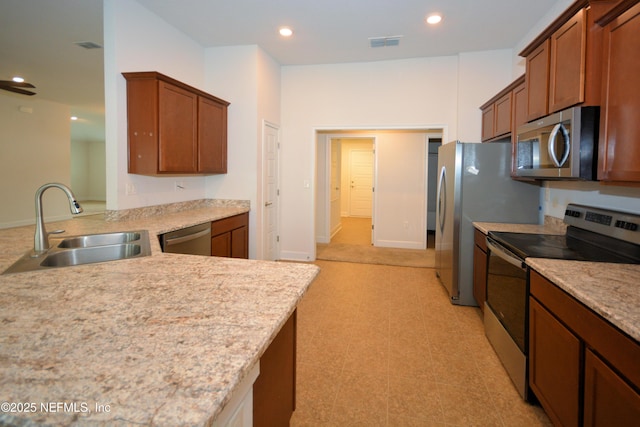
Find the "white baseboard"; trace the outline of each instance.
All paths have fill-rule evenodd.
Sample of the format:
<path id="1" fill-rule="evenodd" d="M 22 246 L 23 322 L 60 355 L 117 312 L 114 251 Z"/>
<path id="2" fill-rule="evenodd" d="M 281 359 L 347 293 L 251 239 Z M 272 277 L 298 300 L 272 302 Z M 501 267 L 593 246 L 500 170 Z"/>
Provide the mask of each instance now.
<path id="1" fill-rule="evenodd" d="M 279 260 L 290 261 L 297 261 L 308 262 L 315 261 L 315 257 L 308 253 L 303 252 L 285 251 L 281 251 Z"/>

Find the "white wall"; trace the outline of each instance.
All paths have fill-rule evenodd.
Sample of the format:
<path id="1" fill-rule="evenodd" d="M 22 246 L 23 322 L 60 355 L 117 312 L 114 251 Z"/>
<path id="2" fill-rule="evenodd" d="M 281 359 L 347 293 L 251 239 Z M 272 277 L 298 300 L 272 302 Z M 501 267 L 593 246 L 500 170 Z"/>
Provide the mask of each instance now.
<path id="1" fill-rule="evenodd" d="M 262 183 L 262 128 L 264 120 L 275 125 L 280 125 L 280 66 L 258 46 L 250 45 L 206 49 L 205 60 L 207 90 L 230 102 L 228 113 L 228 174 L 207 177 L 207 197 L 250 200 L 251 206 L 249 229 L 250 258 L 262 258 L 263 247 L 262 232 L 262 208 L 263 204 Z"/>
<path id="2" fill-rule="evenodd" d="M 105 148 L 104 142 L 96 141 L 77 141 L 71 140 L 71 187 L 78 200 L 83 200 L 106 201 L 106 171 Z"/>
<path id="3" fill-rule="evenodd" d="M 260 257 L 262 212 L 256 208 L 262 201 L 261 185 L 262 161 L 261 149 L 263 120 L 280 125 L 280 66 L 258 46 L 245 46 L 204 49 L 197 43 L 133 0 L 105 0 L 105 69 L 108 209 L 124 209 L 205 198 L 225 198 L 250 200 L 252 209 L 250 216 L 250 258 Z M 151 177 L 127 174 L 126 81 L 120 74 L 127 71 L 157 71 L 231 102 L 228 112 L 228 174 L 202 177 Z M 174 184 L 177 179 L 188 188 L 176 193 Z M 127 184 L 134 185 L 137 195 L 126 195 Z"/>
<path id="4" fill-rule="evenodd" d="M 375 144 L 375 157 L 376 161 L 374 217 L 374 246 L 412 249 L 426 249 L 426 225 L 427 215 L 426 210 L 427 186 L 427 133 L 419 132 L 413 133 L 409 132 L 397 133 L 386 132 L 378 134 Z"/>
<path id="5" fill-rule="evenodd" d="M 513 55 L 511 48 L 501 50 L 465 53 L 459 54 L 458 94 L 457 139 L 466 142 L 480 142 L 482 117 L 479 107 L 489 100 L 510 83 L 514 80 L 511 75 L 510 61 Z M 444 143 L 450 142 L 444 139 Z"/>
<path id="6" fill-rule="evenodd" d="M 114 210 L 134 208 L 204 198 L 206 177 L 179 177 L 187 190 L 176 192 L 174 184 L 177 178 L 167 177 L 149 177 L 127 173 L 127 128 L 126 105 L 126 81 L 120 73 L 138 71 L 157 71 L 195 87 L 204 90 L 204 49 L 194 41 L 133 0 L 104 0 L 104 19 L 105 101 L 107 196 L 107 209 Z M 126 195 L 126 184 L 134 185 L 137 195 Z"/>
<path id="7" fill-rule="evenodd" d="M 464 111 L 465 121 L 473 121 L 468 116 L 493 94 L 481 102 L 476 101 L 484 94 L 476 91 L 469 98 L 459 90 L 460 75 L 466 86 L 474 74 L 485 76 L 499 73 L 504 81 L 492 80 L 499 90 L 511 82 L 510 70 L 511 58 L 504 51 L 473 54 L 462 59 L 457 56 L 360 63 L 307 66 L 286 66 L 282 68 L 282 136 L 283 140 L 282 159 L 282 223 L 287 225 L 281 229 L 281 254 L 284 259 L 311 260 L 315 252 L 314 223 L 315 188 L 304 188 L 304 180 L 313 181 L 316 155 L 315 130 L 395 128 L 444 128 L 443 141 L 458 139 L 458 132 L 462 132 L 470 140 L 480 141 L 479 110 L 475 130 L 463 126 L 458 117 L 459 110 Z M 485 84 L 482 80 L 476 80 L 477 85 Z"/>
<path id="8" fill-rule="evenodd" d="M 35 192 L 42 184 L 50 182 L 60 182 L 70 186 L 70 111 L 69 106 L 42 100 L 28 98 L 21 95 L 4 94 L 0 94 L 0 164 L 0 196 L 3 200 L 0 212 L 0 229 L 35 223 Z M 47 221 L 67 218 L 71 217 L 67 198 L 59 189 L 51 189 L 44 193 L 43 213 Z M 31 108 L 31 113 L 18 111 L 21 106 Z"/>

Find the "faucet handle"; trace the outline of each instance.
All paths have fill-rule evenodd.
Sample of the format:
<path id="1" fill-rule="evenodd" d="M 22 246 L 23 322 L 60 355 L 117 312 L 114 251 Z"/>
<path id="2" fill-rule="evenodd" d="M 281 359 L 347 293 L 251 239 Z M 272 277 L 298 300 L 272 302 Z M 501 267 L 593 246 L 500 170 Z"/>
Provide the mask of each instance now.
<path id="1" fill-rule="evenodd" d="M 65 230 L 61 229 L 58 230 L 50 231 L 46 234 L 60 234 L 65 232 Z"/>

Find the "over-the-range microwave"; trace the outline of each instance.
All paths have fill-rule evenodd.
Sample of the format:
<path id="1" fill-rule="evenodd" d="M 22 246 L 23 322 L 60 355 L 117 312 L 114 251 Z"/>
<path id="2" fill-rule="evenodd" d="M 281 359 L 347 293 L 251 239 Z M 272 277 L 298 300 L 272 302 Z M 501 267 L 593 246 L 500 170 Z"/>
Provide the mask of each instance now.
<path id="1" fill-rule="evenodd" d="M 597 142 L 599 129 L 599 107 L 572 107 L 526 124 L 519 127 L 517 133 L 515 168 L 516 176 L 538 179 L 570 179 L 593 180 L 597 179 Z"/>

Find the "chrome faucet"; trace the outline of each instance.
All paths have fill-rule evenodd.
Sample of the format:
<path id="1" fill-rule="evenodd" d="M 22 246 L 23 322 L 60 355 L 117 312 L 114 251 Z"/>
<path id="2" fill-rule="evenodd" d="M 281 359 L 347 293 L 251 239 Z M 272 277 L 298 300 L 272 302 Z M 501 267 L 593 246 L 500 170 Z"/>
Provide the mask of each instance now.
<path id="1" fill-rule="evenodd" d="M 43 185 L 36 191 L 35 198 L 36 220 L 36 226 L 34 238 L 34 253 L 36 257 L 48 251 L 49 247 L 48 235 L 51 234 L 46 231 L 43 217 L 42 200 L 42 196 L 45 190 L 54 187 L 58 188 L 65 192 L 69 200 L 71 213 L 76 214 L 83 212 L 83 210 L 79 203 L 75 200 L 75 196 L 69 188 L 63 184 L 57 183 L 49 183 Z"/>

